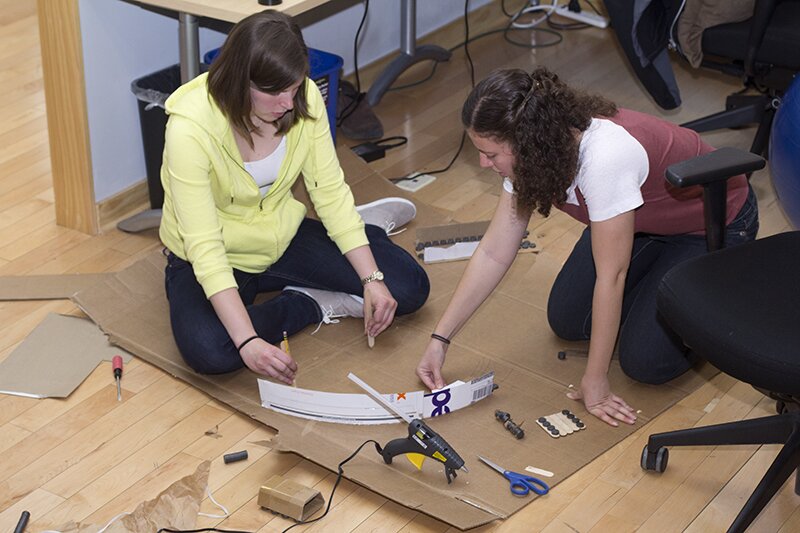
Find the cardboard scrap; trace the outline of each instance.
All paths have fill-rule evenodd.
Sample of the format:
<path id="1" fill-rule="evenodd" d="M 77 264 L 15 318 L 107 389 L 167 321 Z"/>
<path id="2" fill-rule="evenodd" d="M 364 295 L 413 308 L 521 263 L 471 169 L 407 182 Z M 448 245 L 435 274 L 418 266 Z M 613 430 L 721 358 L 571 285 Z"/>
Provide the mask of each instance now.
<path id="1" fill-rule="evenodd" d="M 0 363 L 0 393 L 37 398 L 66 398 L 94 370 L 101 361 L 110 361 L 114 355 L 121 355 L 126 363 L 131 360 L 131 354 L 109 343 L 107 338 L 93 322 L 87 319 L 50 313 L 7 358 Z"/>
<path id="2" fill-rule="evenodd" d="M 119 518 L 109 524 L 103 533 L 131 533 L 154 532 L 162 528 L 181 530 L 194 529 L 201 503 L 206 493 L 211 461 L 205 461 L 199 465 L 194 473 L 175 482 L 153 499 L 140 503 L 134 511 Z M 85 524 L 71 522 L 57 529 L 61 533 L 93 533 L 99 531 L 105 525 Z"/>
<path id="3" fill-rule="evenodd" d="M 0 300 L 16 300 L 67 299 L 80 290 L 93 286 L 113 274 L 105 273 L 90 274 L 39 275 L 25 276 L 0 276 Z"/>

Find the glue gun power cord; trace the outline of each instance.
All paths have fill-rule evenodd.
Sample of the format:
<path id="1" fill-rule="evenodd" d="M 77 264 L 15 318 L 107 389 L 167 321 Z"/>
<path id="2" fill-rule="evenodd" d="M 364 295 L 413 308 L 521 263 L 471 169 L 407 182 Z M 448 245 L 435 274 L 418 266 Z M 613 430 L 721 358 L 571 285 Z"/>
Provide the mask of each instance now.
<path id="1" fill-rule="evenodd" d="M 330 494 L 326 508 L 322 515 L 314 519 L 296 523 L 284 529 L 282 533 L 284 533 L 292 529 L 297 526 L 308 524 L 318 521 L 325 517 L 329 512 L 333 499 L 334 494 L 343 476 L 343 466 L 351 460 L 361 451 L 363 447 L 369 443 L 373 443 L 379 455 L 382 453 L 382 449 L 379 443 L 371 439 L 365 441 L 349 456 L 341 462 L 339 463 L 337 468 L 338 472 L 336 480 Z"/>
<path id="2" fill-rule="evenodd" d="M 309 524 L 320 520 L 328 514 L 332 503 L 334 494 L 343 476 L 343 466 L 355 457 L 361 451 L 363 447 L 369 443 L 373 443 L 379 455 L 383 452 L 379 443 L 371 439 L 364 442 L 348 457 L 338 464 L 337 468 L 338 472 L 336 480 L 330 494 L 326 508 L 322 515 L 314 519 L 295 523 L 282 531 L 284 533 L 292 529 L 297 526 Z M 207 528 L 187 530 L 181 530 L 166 528 L 160 528 L 156 533 L 196 533 L 209 532 L 232 533 L 251 533 L 246 531 L 220 529 L 211 527 Z"/>

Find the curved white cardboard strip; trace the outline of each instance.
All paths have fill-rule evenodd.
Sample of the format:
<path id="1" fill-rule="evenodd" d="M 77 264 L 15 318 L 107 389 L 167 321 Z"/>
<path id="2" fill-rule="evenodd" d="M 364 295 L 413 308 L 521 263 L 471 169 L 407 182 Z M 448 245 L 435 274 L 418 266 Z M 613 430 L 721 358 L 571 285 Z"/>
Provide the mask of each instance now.
<path id="1" fill-rule="evenodd" d="M 307 419 L 325 422 L 360 425 L 396 423 L 404 421 L 398 416 L 390 412 L 366 394 L 333 393 L 293 387 L 259 379 L 258 383 L 262 406 L 280 413 Z M 442 415 L 465 407 L 486 397 L 492 393 L 494 373 L 491 372 L 467 383 L 457 381 L 444 388 L 428 393 L 421 391 L 387 394 L 382 395 L 387 401 L 412 418 L 428 418 Z"/>

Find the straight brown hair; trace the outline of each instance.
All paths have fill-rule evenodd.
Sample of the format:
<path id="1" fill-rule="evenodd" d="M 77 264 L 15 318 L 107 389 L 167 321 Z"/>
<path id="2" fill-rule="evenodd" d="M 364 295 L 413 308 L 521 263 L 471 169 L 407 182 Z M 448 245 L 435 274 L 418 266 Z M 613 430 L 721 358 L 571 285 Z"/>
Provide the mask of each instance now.
<path id="1" fill-rule="evenodd" d="M 246 17 L 234 26 L 222 47 L 219 55 L 211 65 L 207 79 L 209 93 L 235 130 L 253 146 L 251 132 L 261 132 L 251 118 L 251 102 L 250 91 L 251 83 L 260 91 L 277 94 L 286 90 L 298 81 L 302 82 L 294 98 L 294 107 L 275 122 L 278 134 L 284 134 L 301 118 L 310 118 L 305 92 L 309 68 L 308 51 L 299 27 L 290 16 L 273 10 L 266 10 Z"/>

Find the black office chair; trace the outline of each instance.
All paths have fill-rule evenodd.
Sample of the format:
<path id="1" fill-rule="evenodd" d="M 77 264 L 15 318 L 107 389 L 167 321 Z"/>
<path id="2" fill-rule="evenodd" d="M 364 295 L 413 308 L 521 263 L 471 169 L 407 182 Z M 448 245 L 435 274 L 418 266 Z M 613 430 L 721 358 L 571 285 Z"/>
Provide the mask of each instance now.
<path id="1" fill-rule="evenodd" d="M 753 386 L 776 400 L 778 415 L 755 419 L 661 433 L 651 435 L 641 455 L 641 468 L 662 472 L 666 469 L 669 455 L 667 446 L 685 446 L 743 444 L 784 444 L 782 449 L 730 527 L 728 531 L 744 531 L 791 475 L 800 468 L 800 321 L 800 230 L 765 238 L 734 247 L 716 251 L 680 264 L 667 273 L 659 287 L 658 308 L 662 316 L 690 349 L 724 372 Z M 752 171 L 763 165 L 755 155 L 740 150 L 726 149 L 671 167 L 667 178 L 674 184 L 714 183 L 726 179 L 726 174 Z M 724 220 L 706 218 L 709 223 L 724 226 Z M 800 476 L 794 490 L 800 495 Z M 709 246 L 713 248 L 715 237 L 709 237 Z"/>
<path id="2" fill-rule="evenodd" d="M 743 79 L 744 88 L 726 98 L 726 110 L 685 123 L 685 127 L 701 132 L 759 124 L 751 146 L 751 152 L 765 156 L 768 144 L 771 125 L 781 97 L 800 70 L 800 0 L 757 0 L 752 18 L 742 22 L 715 26 L 705 30 L 702 39 L 703 60 L 701 65 Z"/>
<path id="3" fill-rule="evenodd" d="M 800 0 L 756 0 L 753 17 L 743 22 L 719 25 L 704 30 L 702 40 L 703 66 L 740 78 L 743 82 L 743 89 L 726 98 L 726 110 L 682 124 L 698 132 L 758 124 L 758 129 L 751 146 L 751 152 L 766 156 L 771 123 L 782 95 L 800 69 Z M 652 0 L 641 14 L 634 10 L 640 3 L 627 0 L 605 0 L 612 27 L 636 75 L 657 104 L 664 109 L 672 109 L 681 105 L 680 94 L 666 50 L 678 40 L 675 35 L 676 21 L 681 15 L 682 0 Z"/>

